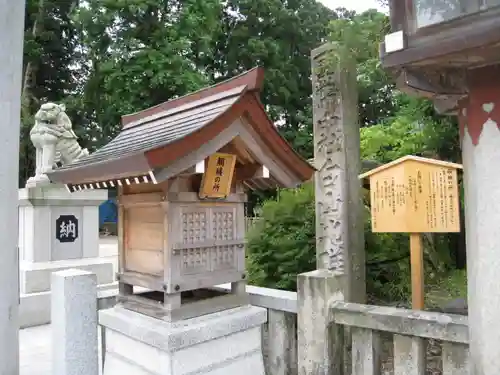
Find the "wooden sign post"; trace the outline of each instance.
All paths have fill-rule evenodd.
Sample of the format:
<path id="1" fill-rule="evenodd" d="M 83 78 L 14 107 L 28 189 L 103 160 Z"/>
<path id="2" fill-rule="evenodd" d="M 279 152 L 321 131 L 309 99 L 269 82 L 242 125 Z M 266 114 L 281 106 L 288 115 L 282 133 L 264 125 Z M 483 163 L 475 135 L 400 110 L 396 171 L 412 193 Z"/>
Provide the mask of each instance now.
<path id="1" fill-rule="evenodd" d="M 424 309 L 424 274 L 422 233 L 447 233 L 460 231 L 459 202 L 457 175 L 457 169 L 462 169 L 461 165 L 442 161 L 413 156 L 409 155 L 360 175 L 360 178 L 369 178 L 370 186 L 372 231 L 376 233 L 410 233 L 410 240 L 412 291 L 412 309 Z"/>

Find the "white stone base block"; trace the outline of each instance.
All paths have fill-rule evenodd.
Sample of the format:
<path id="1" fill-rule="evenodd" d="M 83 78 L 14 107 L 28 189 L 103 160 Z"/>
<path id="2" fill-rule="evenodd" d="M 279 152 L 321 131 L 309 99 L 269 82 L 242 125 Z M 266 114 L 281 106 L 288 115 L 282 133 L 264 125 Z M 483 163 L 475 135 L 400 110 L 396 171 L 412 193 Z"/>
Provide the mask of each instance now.
<path id="1" fill-rule="evenodd" d="M 21 262 L 20 267 L 20 293 L 25 294 L 44 292 L 50 290 L 51 278 L 51 273 L 73 268 L 91 272 L 96 274 L 98 285 L 112 283 L 114 280 L 114 266 L 112 260 L 101 258 L 85 258 L 83 259 L 68 260 L 49 262 L 41 262 L 37 263 Z"/>
<path id="2" fill-rule="evenodd" d="M 118 286 L 114 279 L 114 273 L 113 262 L 109 260 L 100 258 L 88 258 L 83 259 L 35 263 L 21 262 L 20 269 L 20 326 L 23 328 L 50 323 L 51 309 L 50 297 L 51 273 L 69 269 L 78 269 L 91 272 L 97 275 L 98 291 L 103 291 L 111 289 L 117 290 Z"/>
<path id="3" fill-rule="evenodd" d="M 111 309 L 99 311 L 99 323 L 105 331 L 106 343 L 106 350 L 104 358 L 104 375 L 121 375 L 125 374 L 144 375 L 265 375 L 261 341 L 261 327 L 267 320 L 267 309 L 251 306 L 245 306 L 173 323 L 166 322 L 127 310 L 119 305 Z"/>
<path id="4" fill-rule="evenodd" d="M 20 329 L 25 328 L 43 325 L 51 323 L 51 291 L 46 291 L 44 292 L 25 294 L 20 294 L 19 319 Z M 118 282 L 112 282 L 112 283 L 100 285 L 98 287 L 98 294 L 108 295 L 110 292 L 116 295 L 118 294 Z"/>
<path id="5" fill-rule="evenodd" d="M 51 273 L 73 268 L 97 274 L 98 291 L 118 287 L 114 281 L 114 265 L 113 260 L 99 258 L 99 205 L 107 199 L 109 193 L 105 190 L 93 190 L 70 193 L 64 186 L 49 184 L 19 190 L 19 243 L 20 271 L 19 275 L 20 299 L 20 324 L 21 328 L 50 323 L 50 295 Z"/>

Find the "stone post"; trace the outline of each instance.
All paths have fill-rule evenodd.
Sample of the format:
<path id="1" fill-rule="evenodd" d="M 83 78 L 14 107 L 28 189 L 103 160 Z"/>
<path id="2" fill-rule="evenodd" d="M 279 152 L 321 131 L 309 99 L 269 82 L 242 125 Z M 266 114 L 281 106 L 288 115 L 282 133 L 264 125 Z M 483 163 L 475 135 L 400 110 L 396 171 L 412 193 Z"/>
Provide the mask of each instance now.
<path id="1" fill-rule="evenodd" d="M 359 127 L 356 82 L 356 65 L 346 58 L 330 59 L 337 50 L 337 45 L 327 44 L 312 52 L 314 156 L 314 164 L 318 171 L 315 176 L 317 271 L 299 275 L 298 282 L 298 335 L 299 375 L 316 375 L 339 374 L 343 369 L 342 363 L 344 346 L 340 339 L 336 327 L 329 327 L 329 306 L 332 301 L 341 300 L 361 303 L 365 303 L 365 271 L 363 213 L 363 204 L 361 190 L 361 183 L 358 177 L 361 168 Z M 346 343 L 350 344 L 349 336 Z"/>
<path id="2" fill-rule="evenodd" d="M 0 375 L 12 375 L 19 374 L 19 323 L 18 319 L 19 301 L 18 249 L 17 238 L 18 228 L 17 195 L 19 172 L 18 168 L 19 152 L 20 115 L 24 28 L 25 0 L 0 0 L 0 97 L 0 111 L 2 118 L 0 122 L 0 148 L 2 152 L 2 157 L 0 163 L 0 223 L 2 250 L 0 265 Z"/>
<path id="3" fill-rule="evenodd" d="M 500 347 L 500 322 L 498 318 L 500 313 L 500 279 L 498 275 L 500 267 L 500 258 L 499 254 L 500 244 L 499 228 L 500 224 L 500 173 L 497 172 L 500 159 L 500 66 L 473 69 L 468 75 L 469 97 L 461 103 L 459 114 L 464 172 L 466 247 L 467 251 L 468 302 L 470 353 L 473 375 L 496 374 L 500 366 L 500 357 L 497 352 Z"/>
<path id="4" fill-rule="evenodd" d="M 329 57 L 336 52 L 335 45 L 327 44 L 312 51 L 313 103 L 314 163 L 317 171 L 315 178 L 317 268 L 330 270 L 335 275 L 345 280 L 344 298 L 352 302 L 365 303 L 365 262 L 364 251 L 363 206 L 360 181 L 358 177 L 361 169 L 357 87 L 356 78 L 356 66 L 349 61 L 345 61 L 340 58 L 336 65 L 328 64 Z"/>
<path id="5" fill-rule="evenodd" d="M 90 272 L 76 269 L 70 269 L 52 273 L 51 315 L 53 372 L 54 375 L 99 375 L 98 360 L 98 336 L 97 313 L 97 280 L 96 275 Z"/>
<path id="6" fill-rule="evenodd" d="M 343 354 L 344 347 L 341 333 L 336 326 L 330 326 L 330 311 L 329 307 L 335 300 L 343 300 L 343 288 L 338 279 L 330 271 L 322 269 L 298 275 L 297 289 L 298 299 L 297 324 L 298 330 L 298 375 L 341 375 L 344 369 Z"/>
<path id="7" fill-rule="evenodd" d="M 297 375 L 297 343 L 296 339 L 297 327 L 296 319 L 297 315 L 290 312 L 268 309 L 268 314 L 267 331 L 265 332 L 267 345 L 263 349 L 267 355 L 266 368 L 266 373 L 274 375 Z"/>

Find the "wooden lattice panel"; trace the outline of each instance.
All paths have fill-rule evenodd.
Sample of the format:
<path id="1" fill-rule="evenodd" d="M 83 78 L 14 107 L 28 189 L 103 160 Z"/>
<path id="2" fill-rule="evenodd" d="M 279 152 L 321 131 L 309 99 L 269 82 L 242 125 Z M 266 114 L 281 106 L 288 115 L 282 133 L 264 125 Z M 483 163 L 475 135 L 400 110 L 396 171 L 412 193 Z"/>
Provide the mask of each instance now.
<path id="1" fill-rule="evenodd" d="M 196 249 L 184 249 L 182 253 L 182 274 L 195 274 L 202 273 L 206 272 L 210 270 L 210 254 L 209 249 L 205 248 L 198 248 Z"/>
<path id="2" fill-rule="evenodd" d="M 204 205 L 190 207 L 183 207 L 181 210 L 182 226 L 181 224 L 182 238 L 182 242 L 180 252 L 182 258 L 181 265 L 181 275 L 202 274 L 219 270 L 232 269 L 237 267 L 236 258 L 237 260 L 236 252 L 238 248 L 235 244 L 227 244 L 224 242 L 236 240 L 236 224 L 235 217 L 236 213 L 234 205 L 229 205 L 208 207 Z"/>
<path id="3" fill-rule="evenodd" d="M 217 209 L 212 211 L 212 238 L 215 240 L 233 240 L 235 231 L 234 213 L 232 209 L 226 210 Z"/>
<path id="4" fill-rule="evenodd" d="M 206 241 L 208 238 L 209 223 L 207 219 L 207 213 L 205 209 L 200 211 L 188 211 L 182 213 L 182 223 L 183 243 L 190 244 Z"/>
<path id="5" fill-rule="evenodd" d="M 231 269 L 237 266 L 236 261 L 236 249 L 237 251 L 236 245 L 227 245 L 225 246 L 219 246 L 215 247 L 212 251 L 212 270 L 214 271 L 226 269 Z"/>

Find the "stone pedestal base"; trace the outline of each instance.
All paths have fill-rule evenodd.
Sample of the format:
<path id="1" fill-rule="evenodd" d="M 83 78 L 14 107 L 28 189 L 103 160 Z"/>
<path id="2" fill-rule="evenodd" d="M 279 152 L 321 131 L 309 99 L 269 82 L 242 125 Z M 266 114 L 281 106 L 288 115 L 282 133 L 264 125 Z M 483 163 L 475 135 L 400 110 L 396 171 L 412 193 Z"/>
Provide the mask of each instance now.
<path id="1" fill-rule="evenodd" d="M 89 271 L 97 275 L 98 291 L 117 290 L 118 284 L 114 280 L 114 270 L 112 261 L 106 259 L 96 258 L 88 258 L 84 259 L 61 261 L 32 263 L 30 262 L 21 262 L 20 269 L 20 327 L 23 328 L 51 323 L 51 297 L 50 286 L 52 273 L 68 269 L 79 269 Z"/>
<path id="2" fill-rule="evenodd" d="M 107 199 L 108 193 L 104 190 L 93 190 L 71 193 L 63 186 L 49 184 L 19 190 L 19 239 L 20 273 L 20 328 L 50 323 L 50 293 L 51 273 L 71 268 L 89 271 L 97 275 L 98 290 L 116 289 L 117 285 L 114 281 L 113 261 L 99 258 L 99 205 Z"/>
<path id="3" fill-rule="evenodd" d="M 261 340 L 261 328 L 268 318 L 266 309 L 250 306 L 241 307 L 172 323 L 153 318 L 117 306 L 111 309 L 99 311 L 99 323 L 105 331 L 106 343 L 106 352 L 104 356 L 104 375 L 120 375 L 124 374 L 145 375 L 201 375 L 205 374 L 218 375 L 264 375 L 264 369 Z"/>
<path id="4" fill-rule="evenodd" d="M 20 260 L 28 262 L 42 262 L 99 257 L 99 205 L 107 199 L 109 193 L 105 190 L 89 190 L 70 193 L 64 186 L 54 185 L 48 185 L 39 187 L 19 189 L 19 242 Z"/>

